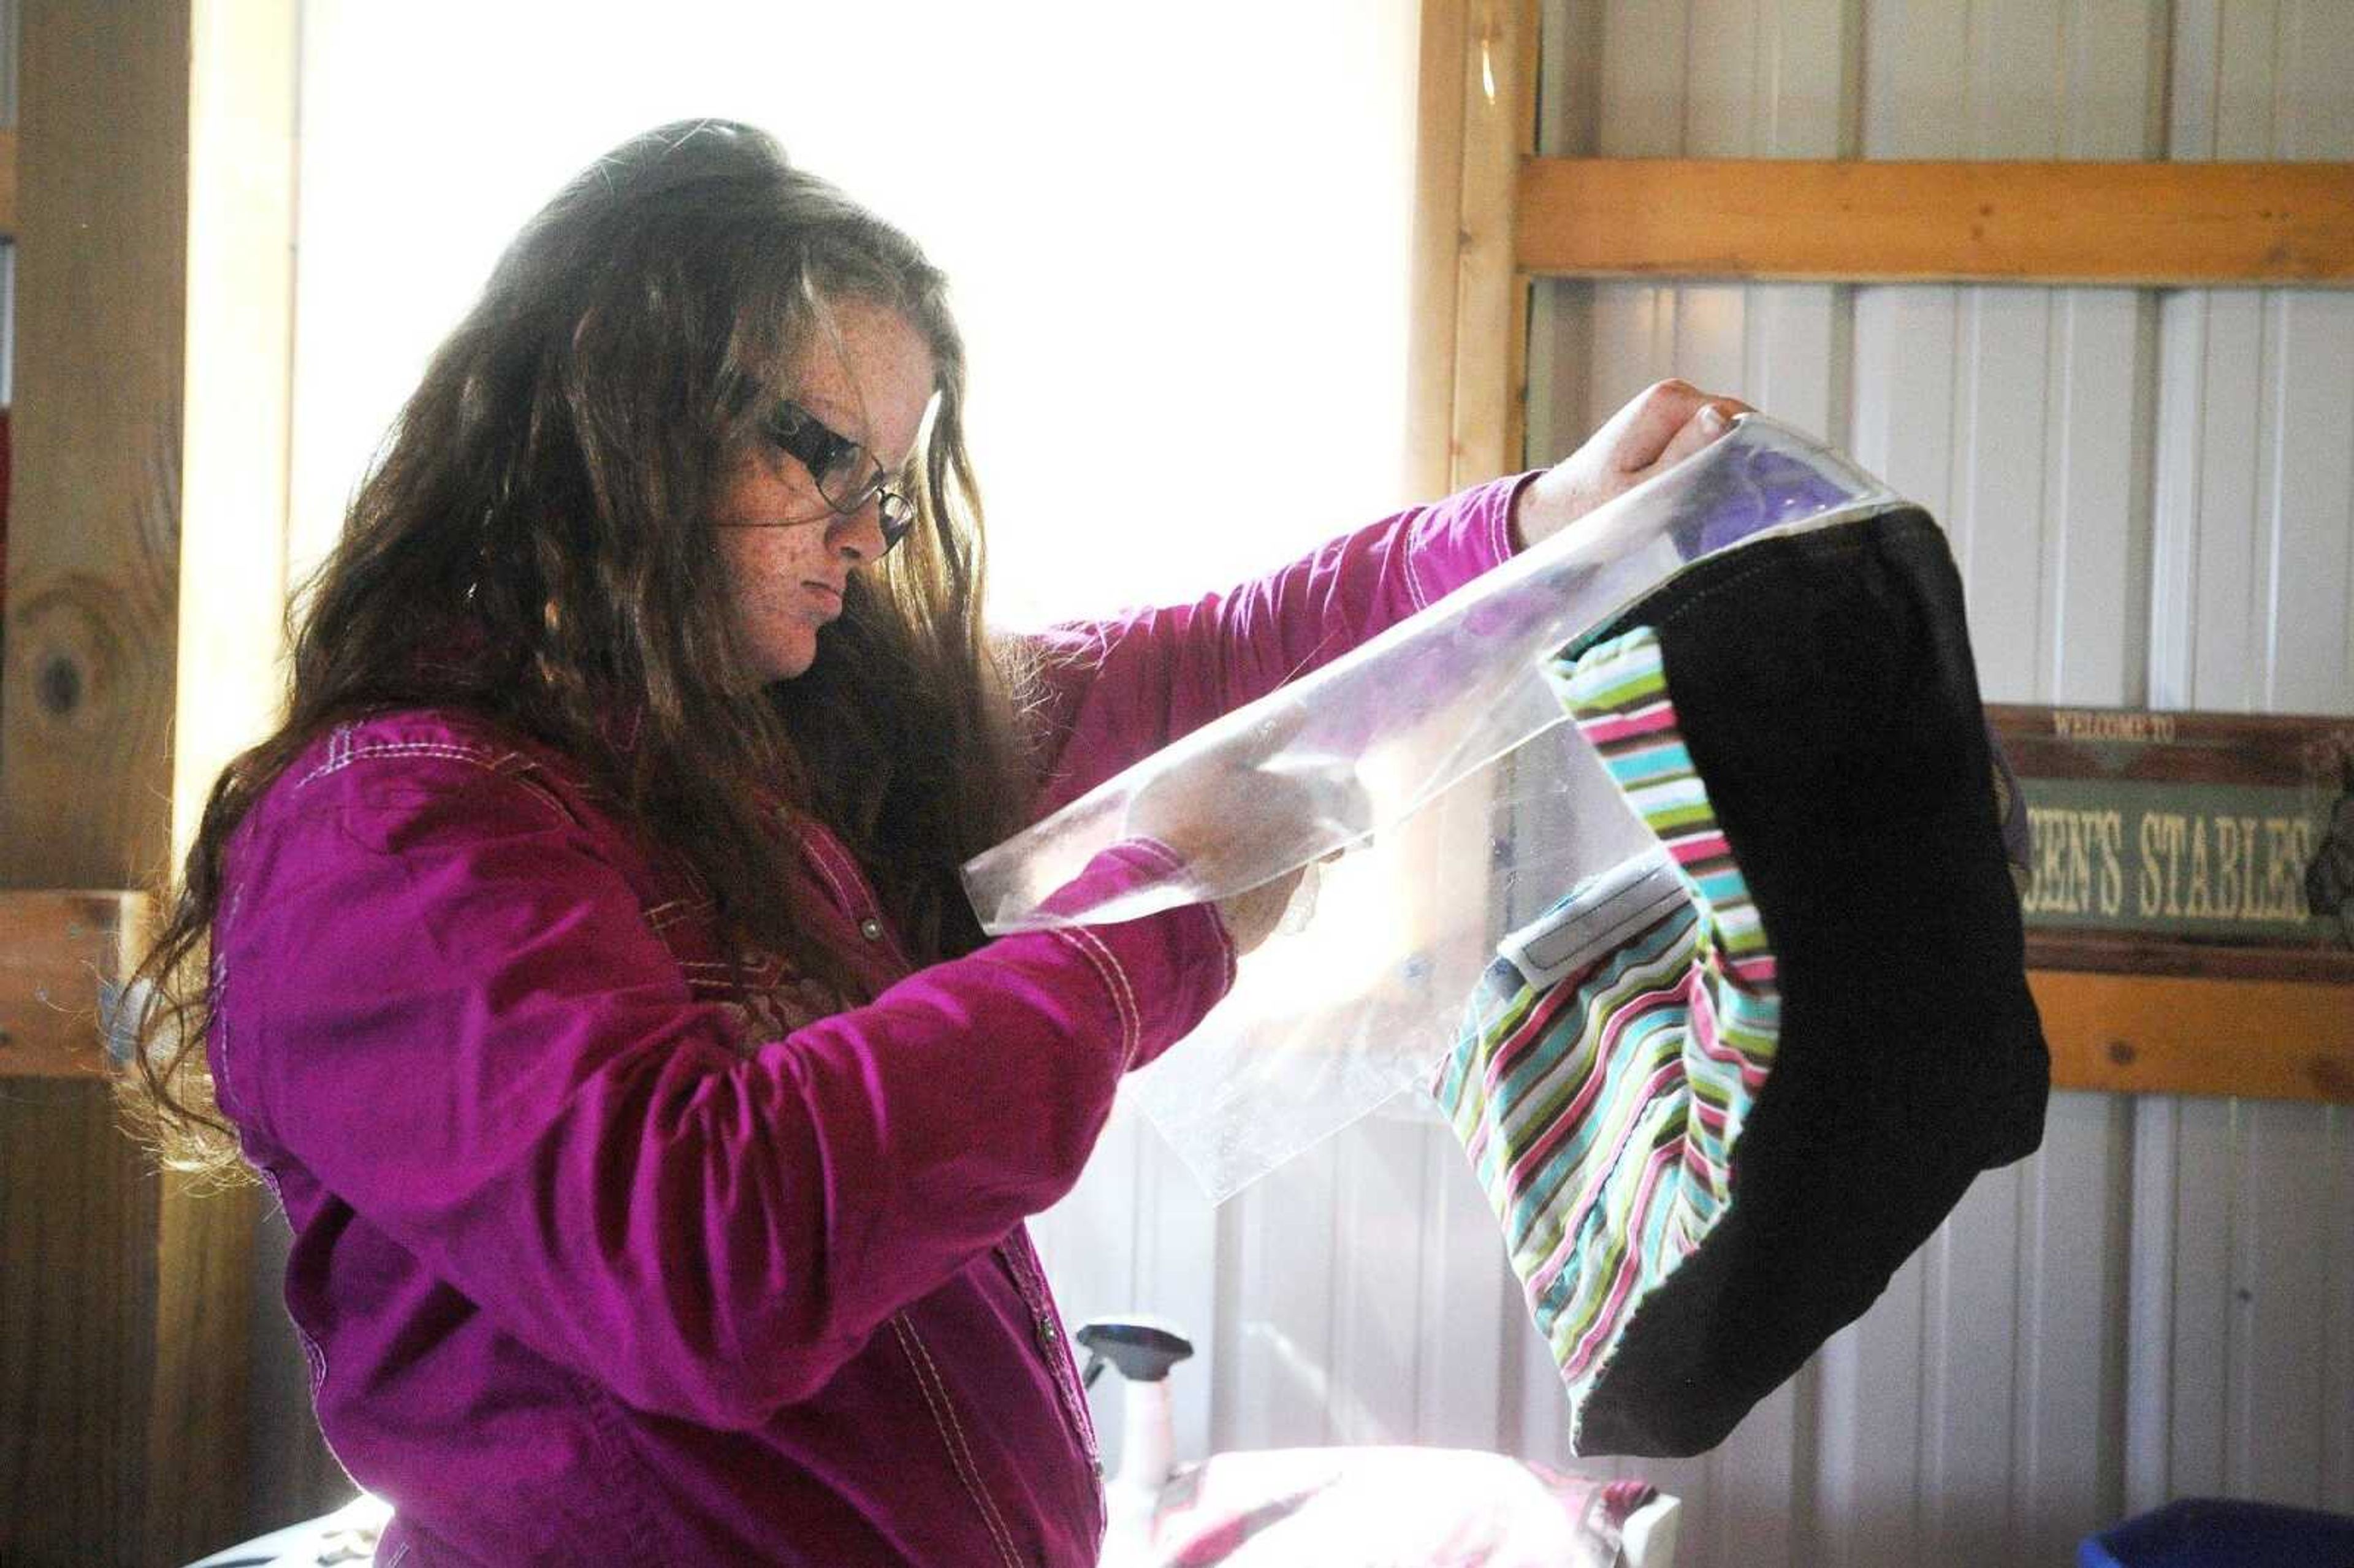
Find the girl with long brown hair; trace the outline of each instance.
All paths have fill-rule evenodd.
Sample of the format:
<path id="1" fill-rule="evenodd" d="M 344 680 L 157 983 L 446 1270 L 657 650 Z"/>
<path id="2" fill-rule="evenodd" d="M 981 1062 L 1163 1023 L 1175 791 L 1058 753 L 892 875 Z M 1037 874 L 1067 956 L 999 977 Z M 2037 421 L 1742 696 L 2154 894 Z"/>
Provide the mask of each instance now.
<path id="1" fill-rule="evenodd" d="M 1085 1399 L 1023 1224 L 1076 1181 L 1123 1074 L 1170 1046 L 1216 1001 L 1288 894 L 1277 883 L 1221 905 L 985 942 L 955 880 L 962 860 L 1195 726 L 1331 659 L 1712 436 L 1733 404 L 1665 383 L 1559 468 L 1399 514 L 1232 594 L 999 644 L 983 636 L 981 518 L 963 431 L 965 366 L 943 280 L 912 243 L 740 125 L 697 121 L 635 137 L 580 174 L 519 235 L 408 403 L 301 610 L 286 720 L 216 784 L 162 935 L 146 963 L 138 1103 L 181 1162 L 254 1169 L 281 1198 L 294 1234 L 285 1286 L 324 1432 L 349 1471 L 397 1507 L 378 1559 L 388 1565 L 545 1562 L 1092 1563 L 1105 1520 Z M 1087 893 L 1215 847 L 1208 830 L 1180 823 L 1090 863 Z"/>

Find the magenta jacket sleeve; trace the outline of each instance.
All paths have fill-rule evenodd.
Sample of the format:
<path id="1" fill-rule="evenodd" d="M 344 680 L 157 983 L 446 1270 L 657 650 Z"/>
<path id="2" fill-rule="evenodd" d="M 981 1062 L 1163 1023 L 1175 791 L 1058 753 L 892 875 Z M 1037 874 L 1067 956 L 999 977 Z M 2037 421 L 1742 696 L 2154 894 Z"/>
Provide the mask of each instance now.
<path id="1" fill-rule="evenodd" d="M 1122 1072 L 1189 1030 L 1231 983 L 1232 952 L 1209 909 L 1180 909 L 1120 927 L 1024 935 L 910 976 L 877 998 L 743 1054 L 716 1007 L 695 1000 L 600 838 L 537 790 L 429 751 L 376 769 L 351 768 L 256 810 L 220 950 L 214 1059 L 224 1104 L 263 1148 L 274 1143 L 537 1352 L 585 1372 L 634 1405 L 720 1427 L 746 1426 L 814 1390 L 897 1308 L 926 1295 L 1074 1184 L 1094 1143 Z M 1088 879 L 1132 877 L 1142 846 L 1122 846 L 1088 867 Z"/>
<path id="2" fill-rule="evenodd" d="M 1044 692 L 1038 715 L 1044 781 L 1038 814 L 1055 810 L 1122 768 L 1206 723 L 1338 657 L 1510 557 L 1510 506 L 1526 474 L 1487 482 L 1434 504 L 1416 507 L 1336 540 L 1308 557 L 1228 592 L 1174 608 L 1137 610 L 1108 620 L 1069 623 L 1044 634 L 1039 648 Z"/>

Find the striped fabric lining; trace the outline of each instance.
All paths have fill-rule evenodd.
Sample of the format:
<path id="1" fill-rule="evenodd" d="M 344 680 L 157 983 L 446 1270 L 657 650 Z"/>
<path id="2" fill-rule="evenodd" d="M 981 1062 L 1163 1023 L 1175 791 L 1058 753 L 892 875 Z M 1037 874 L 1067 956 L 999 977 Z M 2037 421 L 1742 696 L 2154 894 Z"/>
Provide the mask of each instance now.
<path id="1" fill-rule="evenodd" d="M 1620 1335 L 1644 1301 L 1701 1243 L 1732 1200 L 1728 1156 L 1771 1065 L 1780 1021 L 1774 961 L 1755 907 L 1678 729 L 1657 635 L 1642 627 L 1549 666 L 1548 676 L 1619 788 L 1671 855 L 1689 896 L 1553 983 L 1534 983 L 1508 959 L 1497 959 L 1433 1088 L 1496 1213 L 1532 1312 L 1570 1389 L 1574 1425 Z M 1575 890 L 1555 910 L 1577 905 Z"/>

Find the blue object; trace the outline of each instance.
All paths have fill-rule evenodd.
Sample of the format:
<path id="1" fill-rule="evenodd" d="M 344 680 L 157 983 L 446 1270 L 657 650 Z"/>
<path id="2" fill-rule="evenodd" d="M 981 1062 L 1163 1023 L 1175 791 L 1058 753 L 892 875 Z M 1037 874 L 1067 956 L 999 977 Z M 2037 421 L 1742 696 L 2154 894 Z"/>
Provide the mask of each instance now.
<path id="1" fill-rule="evenodd" d="M 2186 1499 L 2123 1522 L 2080 1543 L 2078 1568 L 2354 1568 L 2354 1518 L 2275 1504 L 2218 1499 Z"/>

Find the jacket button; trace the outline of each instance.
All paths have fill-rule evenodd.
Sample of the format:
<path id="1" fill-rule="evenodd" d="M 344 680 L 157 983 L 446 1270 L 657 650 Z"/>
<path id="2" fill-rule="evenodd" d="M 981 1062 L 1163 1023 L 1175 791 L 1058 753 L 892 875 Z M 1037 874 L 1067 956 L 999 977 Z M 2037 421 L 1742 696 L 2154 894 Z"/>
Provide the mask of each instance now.
<path id="1" fill-rule="evenodd" d="M 871 942 L 879 940 L 884 933 L 879 920 L 872 916 L 868 916 L 860 922 L 859 929 L 864 939 Z"/>

